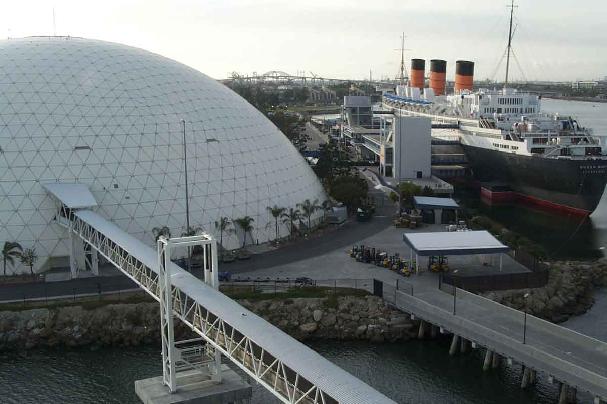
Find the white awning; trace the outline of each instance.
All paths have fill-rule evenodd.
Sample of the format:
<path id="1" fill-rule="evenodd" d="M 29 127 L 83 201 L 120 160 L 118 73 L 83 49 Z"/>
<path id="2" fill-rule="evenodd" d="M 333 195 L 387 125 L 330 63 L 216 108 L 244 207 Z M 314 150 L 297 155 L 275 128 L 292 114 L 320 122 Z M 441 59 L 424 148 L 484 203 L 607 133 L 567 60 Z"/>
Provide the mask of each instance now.
<path id="1" fill-rule="evenodd" d="M 403 241 L 412 248 L 415 253 L 421 256 L 444 255 L 461 255 L 492 254 L 508 252 L 510 248 L 504 245 L 487 231 L 483 230 L 481 231 L 441 232 L 407 233 L 403 233 Z"/>
<path id="2" fill-rule="evenodd" d="M 414 204 L 417 208 L 422 209 L 458 209 L 459 205 L 451 198 L 432 197 L 418 196 L 413 196 Z"/>
<path id="3" fill-rule="evenodd" d="M 64 205 L 68 208 L 72 209 L 96 207 L 97 203 L 94 197 L 89 189 L 87 185 L 76 183 L 49 183 L 41 185 L 56 198 Z"/>

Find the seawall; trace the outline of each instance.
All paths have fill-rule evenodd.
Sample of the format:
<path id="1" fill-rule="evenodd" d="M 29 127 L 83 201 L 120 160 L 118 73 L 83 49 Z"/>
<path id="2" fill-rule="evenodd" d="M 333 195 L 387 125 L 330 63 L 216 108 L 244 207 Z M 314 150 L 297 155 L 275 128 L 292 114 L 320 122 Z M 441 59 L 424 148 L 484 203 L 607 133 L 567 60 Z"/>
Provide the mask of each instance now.
<path id="1" fill-rule="evenodd" d="M 106 346 L 134 346 L 160 342 L 159 307 L 157 302 L 105 304 L 93 308 L 84 305 L 5 311 L 0 311 L 0 350 L 25 349 L 43 347 L 66 346 L 70 347 L 83 346 L 99 347 Z M 373 296 L 356 297 L 352 296 L 341 297 L 253 300 L 240 300 L 241 304 L 299 340 L 313 339 L 366 340 L 375 342 L 405 340 L 414 337 L 414 323 L 406 314 L 387 306 L 380 298 Z M 176 339 L 189 338 L 194 336 L 189 329 L 176 320 Z"/>

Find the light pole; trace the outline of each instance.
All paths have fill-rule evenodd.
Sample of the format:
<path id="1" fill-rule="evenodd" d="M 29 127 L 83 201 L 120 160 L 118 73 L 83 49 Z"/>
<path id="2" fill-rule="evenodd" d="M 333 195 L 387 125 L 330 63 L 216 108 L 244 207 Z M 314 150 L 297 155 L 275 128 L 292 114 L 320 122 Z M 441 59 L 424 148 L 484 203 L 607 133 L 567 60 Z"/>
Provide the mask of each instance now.
<path id="1" fill-rule="evenodd" d="M 524 320 L 523 339 L 523 344 L 526 344 L 526 333 L 527 315 L 526 300 L 529 296 L 531 294 L 527 293 L 523 296 L 525 300 L 525 304 L 523 308 L 524 314 Z"/>
<path id="2" fill-rule="evenodd" d="M 456 315 L 456 293 L 457 289 L 456 284 L 456 279 L 457 278 L 453 277 L 453 315 Z M 453 274 L 455 274 L 459 271 L 454 269 Z"/>
<path id="3" fill-rule="evenodd" d="M 187 158 L 187 154 L 186 131 L 186 125 L 185 120 L 182 120 L 183 138 L 183 144 L 184 164 L 185 186 L 185 191 L 186 213 L 186 233 L 189 233 L 190 228 L 189 209 L 189 202 L 188 181 Z"/>
<path id="4" fill-rule="evenodd" d="M 185 183 L 185 192 L 186 214 L 186 235 L 190 235 L 190 228 L 189 205 L 188 177 L 187 160 L 187 154 L 186 131 L 186 125 L 185 120 L 182 120 L 183 138 L 184 169 Z M 188 271 L 191 272 L 191 247 L 187 247 L 188 254 L 188 258 L 186 266 Z"/>

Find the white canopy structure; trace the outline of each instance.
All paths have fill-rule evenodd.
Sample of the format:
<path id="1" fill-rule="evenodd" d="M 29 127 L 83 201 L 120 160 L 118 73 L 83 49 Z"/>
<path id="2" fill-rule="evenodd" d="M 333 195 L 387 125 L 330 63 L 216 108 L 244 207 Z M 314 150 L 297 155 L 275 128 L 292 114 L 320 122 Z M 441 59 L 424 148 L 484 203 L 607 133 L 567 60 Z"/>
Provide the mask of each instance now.
<path id="1" fill-rule="evenodd" d="M 479 231 L 443 232 L 403 233 L 403 241 L 411 248 L 411 259 L 414 252 L 416 257 L 420 256 L 455 255 L 500 254 L 500 271 L 502 268 L 502 259 L 501 254 L 509 251 L 511 249 L 504 245 L 487 231 L 483 230 Z"/>

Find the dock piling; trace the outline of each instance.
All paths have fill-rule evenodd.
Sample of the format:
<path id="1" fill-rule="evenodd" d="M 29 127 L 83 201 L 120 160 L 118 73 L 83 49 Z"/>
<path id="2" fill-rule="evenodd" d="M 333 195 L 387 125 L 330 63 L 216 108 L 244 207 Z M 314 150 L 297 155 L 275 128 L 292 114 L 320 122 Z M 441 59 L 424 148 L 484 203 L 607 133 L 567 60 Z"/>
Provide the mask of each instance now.
<path id="1" fill-rule="evenodd" d="M 491 350 L 487 349 L 485 354 L 483 366 L 483 371 L 487 371 L 490 367 L 492 363 L 492 359 L 493 353 Z"/>
<path id="2" fill-rule="evenodd" d="M 459 341 L 460 337 L 458 335 L 454 334 L 453 335 L 453 336 L 451 344 L 449 351 L 449 355 L 452 356 L 453 356 L 457 353 L 458 349 Z"/>

